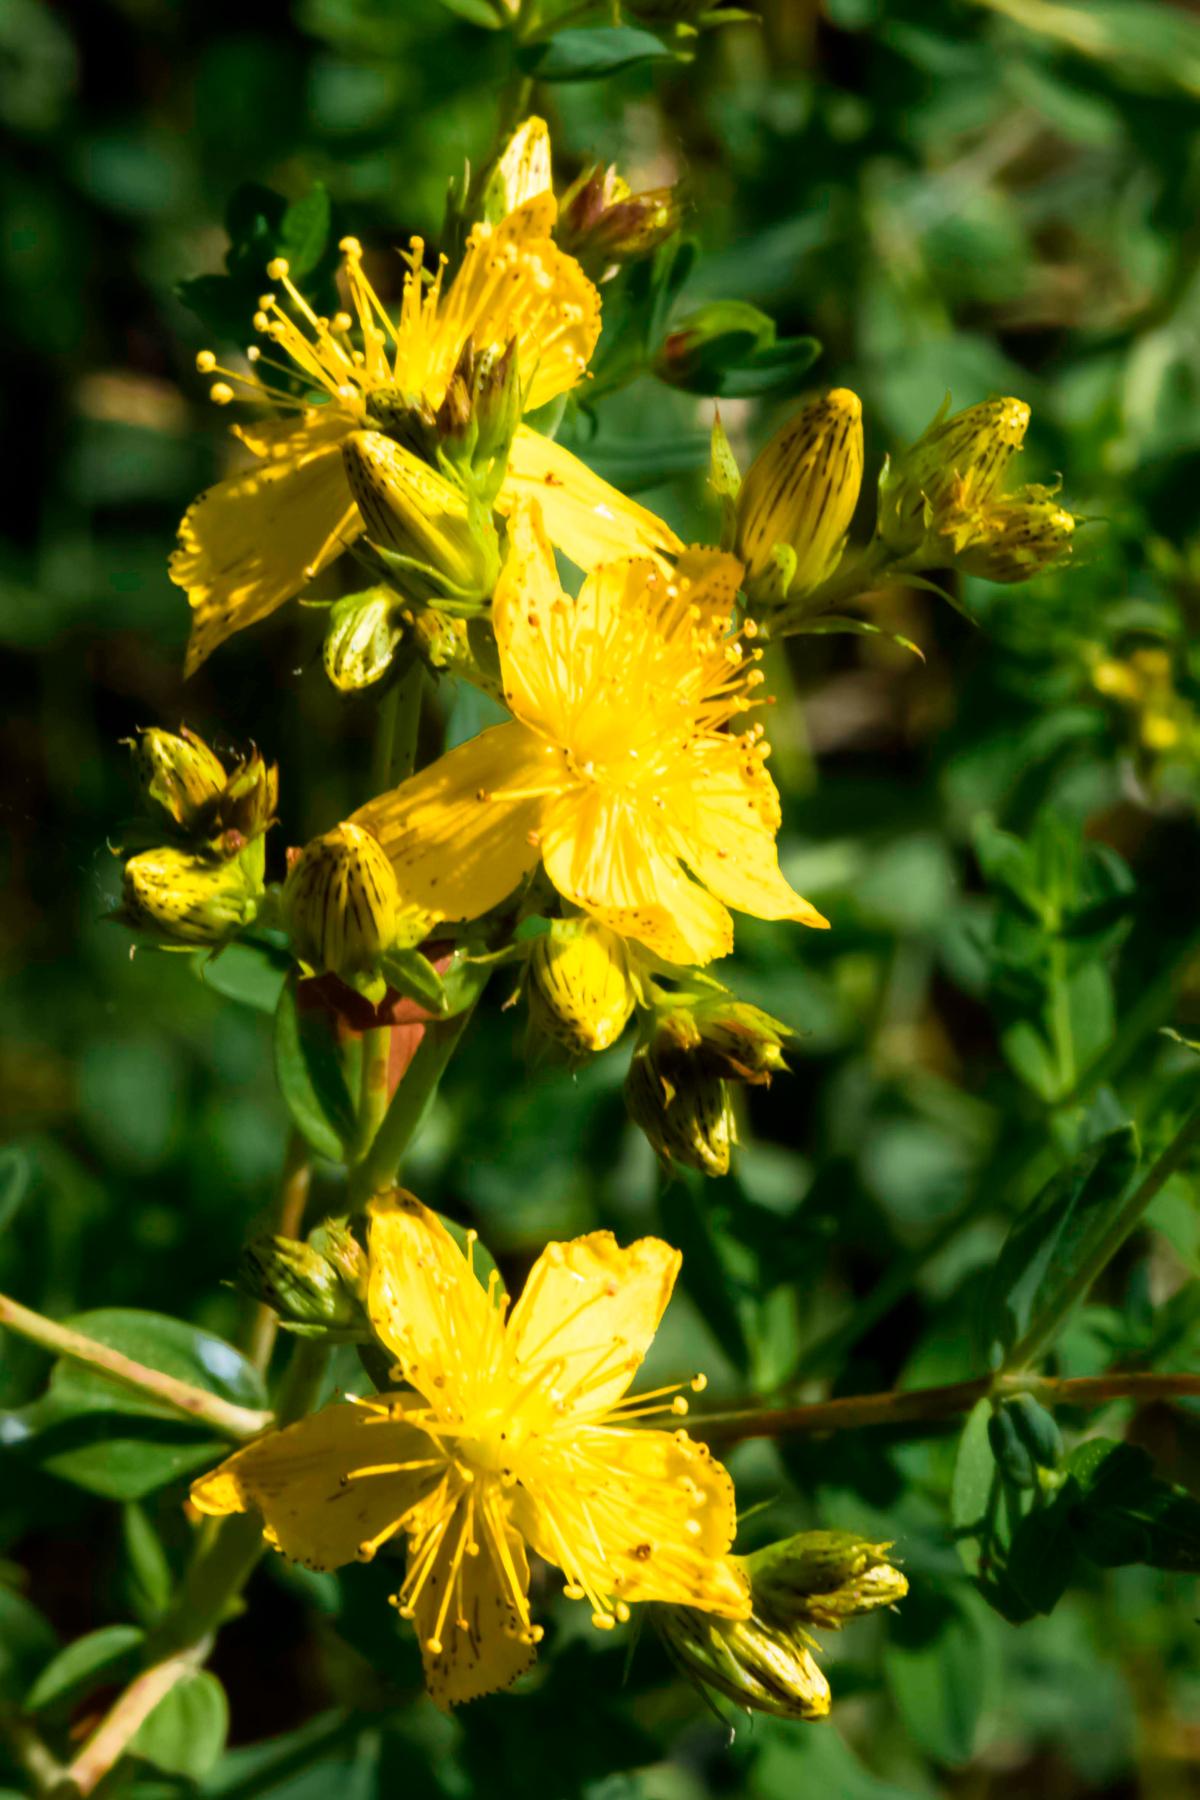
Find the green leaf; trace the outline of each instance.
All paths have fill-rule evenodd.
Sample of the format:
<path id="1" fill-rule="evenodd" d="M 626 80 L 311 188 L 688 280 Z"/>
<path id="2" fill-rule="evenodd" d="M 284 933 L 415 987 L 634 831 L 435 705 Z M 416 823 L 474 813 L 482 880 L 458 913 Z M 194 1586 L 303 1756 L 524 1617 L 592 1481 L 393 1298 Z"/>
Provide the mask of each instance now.
<path id="1" fill-rule="evenodd" d="M 114 1625 L 91 1632 L 67 1646 L 41 1672 L 25 1696 L 22 1709 L 33 1714 L 55 1706 L 63 1712 L 98 1686 L 124 1684 L 137 1670 L 145 1634 L 136 1626 Z"/>
<path id="2" fill-rule="evenodd" d="M 800 390 L 810 369 L 823 350 L 820 341 L 810 336 L 777 341 L 769 347 L 756 350 L 746 358 L 726 368 L 720 376 L 719 386 L 713 391 L 723 398 L 760 398 L 768 396 L 779 398 Z"/>
<path id="3" fill-rule="evenodd" d="M 682 1178 L 662 1190 L 659 1203 L 663 1234 L 684 1254 L 680 1280 L 729 1360 L 743 1374 L 749 1370 L 752 1354 L 710 1224 L 707 1209 L 699 1203 L 689 1181 Z"/>
<path id="4" fill-rule="evenodd" d="M 290 278 L 297 283 L 319 263 L 326 247 L 331 223 L 331 206 L 329 194 L 320 181 L 314 183 L 306 197 L 290 205 L 283 216 L 278 235 L 279 252 L 288 260 Z"/>
<path id="5" fill-rule="evenodd" d="M 968 1572 L 973 1575 L 978 1571 L 980 1559 L 979 1541 L 986 1530 L 990 1503 L 997 1476 L 988 1430 L 992 1409 L 990 1401 L 985 1398 L 977 1402 L 970 1414 L 960 1440 L 951 1489 L 951 1521 L 961 1557 Z"/>
<path id="6" fill-rule="evenodd" d="M 908 1734 L 928 1754 L 947 1766 L 962 1766 L 972 1759 L 977 1728 L 990 1684 L 990 1647 L 987 1640 L 988 1617 L 981 1604 L 965 1585 L 935 1586 L 927 1581 L 909 1593 L 901 1610 L 889 1620 L 889 1644 L 883 1660 L 888 1684 Z"/>
<path id="7" fill-rule="evenodd" d="M 1108 1133 L 1055 1176 L 1011 1227 L 992 1274 L 984 1304 L 984 1330 L 988 1341 L 997 1340 L 1007 1350 L 1042 1320 L 1052 1321 L 1066 1289 L 1115 1218 L 1140 1158 L 1136 1131 L 1131 1124 Z"/>
<path id="8" fill-rule="evenodd" d="M 147 1626 L 155 1623 L 166 1611 L 172 1599 L 174 1588 L 173 1574 L 159 1535 L 143 1509 L 133 1501 L 123 1507 L 122 1527 L 127 1570 L 126 1591 L 131 1610 Z"/>
<path id="9" fill-rule="evenodd" d="M 0 1152 L 0 1232 L 11 1223 L 30 1191 L 34 1171 L 30 1157 L 19 1148 L 10 1147 Z"/>
<path id="10" fill-rule="evenodd" d="M 33 1605 L 7 1587 L 0 1585 L 0 1698 L 14 1707 L 19 1706 L 27 1690 L 40 1671 L 58 1652 L 57 1637 L 51 1625 Z"/>
<path id="11" fill-rule="evenodd" d="M 288 972 L 294 965 L 289 952 L 263 939 L 235 941 L 214 957 L 207 952 L 196 952 L 191 965 L 205 985 L 234 1000 L 255 1010 L 270 1014 L 275 1012 Z"/>
<path id="12" fill-rule="evenodd" d="M 494 30 L 499 29 L 503 21 L 501 15 L 485 0 L 439 0 L 443 7 L 452 13 L 482 27 Z"/>
<path id="13" fill-rule="evenodd" d="M 447 1016 L 449 1009 L 446 991 L 441 979 L 426 957 L 419 950 L 410 949 L 392 953 L 383 959 L 382 972 L 391 986 L 439 1018 Z"/>
<path id="14" fill-rule="evenodd" d="M 203 1423 L 193 1423 L 150 1397 L 79 1364 L 62 1359 L 53 1367 L 48 1393 L 7 1418 L 10 1447 L 46 1471 L 102 1497 L 123 1501 L 136 1499 L 216 1459 L 229 1445 Z M 220 1338 L 178 1320 L 142 1311 L 106 1309 L 69 1319 L 72 1328 L 147 1365 L 238 1404 L 261 1410 L 268 1402 L 260 1374 L 240 1352 Z"/>
<path id="15" fill-rule="evenodd" d="M 316 1151 L 334 1161 L 341 1161 L 356 1132 L 354 1109 L 341 1067 L 331 1027 L 323 1009 L 301 1012 L 297 1004 L 298 971 L 292 970 L 280 992 L 275 1015 L 275 1066 L 281 1094 L 296 1125 Z"/>
<path id="16" fill-rule="evenodd" d="M 677 60 L 674 53 L 652 34 L 633 26 L 570 29 L 523 47 L 517 51 L 517 64 L 524 72 L 544 81 L 572 81 L 600 79 L 652 61 Z"/>
<path id="17" fill-rule="evenodd" d="M 1048 1614 L 1053 1610 L 1073 1575 L 1076 1563 L 1076 1547 L 1073 1512 L 1078 1493 L 1077 1484 L 1070 1478 L 1051 1504 L 1031 1510 L 1021 1522 L 1014 1535 L 1007 1562 L 1006 1574 L 1009 1582 L 1036 1613 Z"/>
<path id="18" fill-rule="evenodd" d="M 815 635 L 848 634 L 868 636 L 880 636 L 914 654 L 924 662 L 924 654 L 916 644 L 900 635 L 867 621 L 843 615 L 825 614 L 809 620 L 802 620 L 788 626 L 787 635 Z"/>
<path id="19" fill-rule="evenodd" d="M 150 1713 L 128 1745 L 129 1754 L 143 1758 L 165 1771 L 199 1781 L 217 1762 L 223 1751 L 228 1730 L 228 1706 L 224 1690 L 217 1678 L 207 1670 L 199 1670 L 178 1682 Z"/>

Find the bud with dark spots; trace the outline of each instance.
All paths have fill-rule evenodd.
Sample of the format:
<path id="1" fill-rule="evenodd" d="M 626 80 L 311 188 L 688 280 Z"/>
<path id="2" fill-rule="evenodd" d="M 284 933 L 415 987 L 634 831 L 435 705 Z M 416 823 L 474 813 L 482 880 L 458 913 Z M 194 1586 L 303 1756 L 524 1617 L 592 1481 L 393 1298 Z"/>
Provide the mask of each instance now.
<path id="1" fill-rule="evenodd" d="M 737 495 L 734 552 L 746 566 L 745 590 L 752 603 L 762 608 L 802 599 L 831 577 L 840 561 L 859 495 L 863 468 L 862 406 L 857 396 L 848 389 L 836 389 L 823 398 L 811 402 L 783 426 L 750 466 Z"/>
<path id="2" fill-rule="evenodd" d="M 831 1707 L 830 1687 L 808 1647 L 795 1635 L 775 1628 L 756 1615 L 744 1620 L 734 1620 L 686 1606 L 652 1603 L 647 1610 L 673 1661 L 701 1690 L 712 1690 L 748 1711 L 757 1711 L 792 1720 L 809 1721 L 826 1717 Z"/>
<path id="3" fill-rule="evenodd" d="M 156 728 L 142 730 L 137 741 L 130 740 L 145 799 L 185 836 L 190 834 L 226 786 L 226 770 L 215 754 L 201 739 L 184 727 L 178 735 Z"/>
<path id="4" fill-rule="evenodd" d="M 623 1089 L 627 1110 L 668 1169 L 675 1161 L 713 1177 L 728 1173 L 731 1147 L 737 1141 L 736 1126 L 727 1082 L 706 1070 L 688 1051 L 679 1048 L 669 1034 L 657 1034 L 637 1045 Z"/>
<path id="5" fill-rule="evenodd" d="M 774 1073 L 787 1071 L 782 1046 L 792 1035 L 790 1029 L 755 1006 L 738 1001 L 730 994 L 689 1000 L 687 1004 L 659 1010 L 658 1032 L 691 1054 L 696 1065 L 710 1076 L 768 1086 Z"/>
<path id="6" fill-rule="evenodd" d="M 167 947 L 188 948 L 219 945 L 255 921 L 263 895 L 264 852 L 261 837 L 230 858 L 218 859 L 170 846 L 151 849 L 131 858 L 124 871 L 122 906 L 116 918 Z"/>
<path id="7" fill-rule="evenodd" d="M 778 1630 L 791 1631 L 804 1626 L 839 1630 L 847 1619 L 896 1603 L 908 1592 L 908 1581 L 886 1556 L 891 1544 L 871 1542 L 845 1530 L 803 1532 L 746 1556 L 732 1559 L 749 1579 L 755 1613 Z"/>
<path id="8" fill-rule="evenodd" d="M 964 514 L 987 505 L 1000 491 L 1012 461 L 1022 447 L 1031 414 L 1027 404 L 1011 397 L 985 401 L 947 418 L 950 397 L 920 439 L 885 464 L 879 483 L 878 537 L 894 552 L 908 556 L 919 549 L 931 527 L 951 512 Z"/>
<path id="9" fill-rule="evenodd" d="M 582 173 L 561 198 L 555 238 L 559 246 L 574 256 L 594 279 L 612 265 L 642 260 L 650 256 L 679 229 L 683 211 L 678 192 L 674 185 L 635 194 L 619 175 L 615 166 L 596 165 Z"/>
<path id="10" fill-rule="evenodd" d="M 427 922 L 403 907 L 392 865 L 378 840 L 366 828 L 346 822 L 308 844 L 293 863 L 283 890 L 283 911 L 295 954 L 309 974 L 334 974 L 375 1005 L 384 998 L 388 984 L 383 968 L 389 953 L 409 947 L 425 935 Z"/>
<path id="11" fill-rule="evenodd" d="M 381 680 L 391 666 L 405 632 L 401 601 L 391 588 L 381 584 L 341 599 L 331 607 L 323 649 L 323 660 L 326 672 L 333 686 L 343 693 L 360 692 Z"/>
<path id="12" fill-rule="evenodd" d="M 624 939 L 596 920 L 584 917 L 553 921 L 546 932 L 533 939 L 528 956 L 528 1002 L 531 1039 L 546 1038 L 565 1049 L 570 1060 L 581 1060 L 609 1048 L 620 1036 L 634 1008 L 636 995 L 630 964 L 630 951 Z"/>
<path id="13" fill-rule="evenodd" d="M 417 602 L 427 601 L 465 615 L 482 611 L 489 603 L 500 569 L 499 545 L 490 514 L 459 482 L 433 468 L 382 432 L 352 432 L 343 443 L 342 455 L 349 485 L 364 521 L 368 540 L 405 595 Z"/>
<path id="14" fill-rule="evenodd" d="M 332 1221 L 314 1231 L 308 1243 L 277 1235 L 256 1237 L 243 1249 L 238 1268 L 238 1287 L 272 1308 L 288 1330 L 345 1341 L 370 1341 L 369 1323 L 364 1305 L 366 1286 L 366 1255 L 343 1222 Z"/>

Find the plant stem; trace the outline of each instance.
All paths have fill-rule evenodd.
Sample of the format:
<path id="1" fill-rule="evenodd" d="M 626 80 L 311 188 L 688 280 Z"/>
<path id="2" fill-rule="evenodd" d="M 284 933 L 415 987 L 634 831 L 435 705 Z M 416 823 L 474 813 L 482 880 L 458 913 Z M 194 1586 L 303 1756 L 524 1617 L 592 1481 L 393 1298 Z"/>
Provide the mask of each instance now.
<path id="1" fill-rule="evenodd" d="M 1009 1351 L 1002 1366 L 1005 1372 L 1020 1370 L 1033 1360 L 1051 1339 L 1061 1322 L 1088 1292 L 1098 1277 L 1142 1219 L 1145 1212 L 1173 1174 L 1183 1167 L 1193 1147 L 1200 1138 L 1200 1106 L 1192 1113 L 1124 1204 L 1092 1253 L 1070 1281 L 1063 1288 L 1052 1310 L 1041 1316 Z"/>
<path id="2" fill-rule="evenodd" d="M 415 660 L 395 685 L 396 719 L 387 778 L 377 793 L 398 785 L 412 774 L 415 766 L 425 675 L 424 663 Z"/>
<path id="3" fill-rule="evenodd" d="M 66 1771 L 44 1742 L 34 1725 L 27 1720 L 0 1710 L 0 1738 L 7 1746 L 13 1758 L 30 1778 L 39 1793 L 48 1793 L 54 1790 L 65 1777 Z"/>
<path id="4" fill-rule="evenodd" d="M 300 1237 L 311 1180 L 311 1151 L 304 1136 L 294 1126 L 289 1136 L 274 1213 L 273 1230 L 277 1235 L 294 1238 Z M 252 1310 L 244 1334 L 244 1344 L 248 1357 L 260 1371 L 266 1371 L 277 1337 L 278 1315 L 265 1303 L 259 1301 Z"/>
<path id="5" fill-rule="evenodd" d="M 369 799 L 389 789 L 400 690 L 400 683 L 394 682 L 388 684 L 378 703 L 372 749 Z"/>
<path id="6" fill-rule="evenodd" d="M 789 1408 L 768 1408 L 695 1416 L 689 1425 L 693 1436 L 729 1445 L 755 1438 L 777 1438 L 794 1432 L 820 1434 L 839 1430 L 922 1421 L 934 1422 L 968 1413 L 981 1398 L 1030 1393 L 1047 1404 L 1091 1407 L 1119 1397 L 1145 1401 L 1200 1396 L 1200 1375 L 1114 1371 L 1097 1377 L 1062 1379 L 997 1373 L 939 1387 L 842 1398 Z"/>
<path id="7" fill-rule="evenodd" d="M 355 1160 L 360 1162 L 369 1152 L 388 1109 L 387 1085 L 392 1031 L 390 1026 L 381 1026 L 364 1031 L 360 1095 L 358 1113 L 358 1142 Z"/>
<path id="8" fill-rule="evenodd" d="M 128 1685 L 65 1774 L 86 1797 L 118 1760 L 146 1718 L 177 1683 L 202 1666 L 209 1653 L 218 1627 L 247 1582 L 264 1551 L 261 1517 L 254 1512 L 226 1515 L 199 1549 L 177 1598 L 146 1644 L 148 1666 Z M 329 1352 L 317 1343 L 300 1341 L 296 1346 L 277 1400 L 277 1423 L 285 1425 L 308 1413 L 317 1397 Z"/>
<path id="9" fill-rule="evenodd" d="M 38 1314 L 0 1294 L 0 1324 L 59 1357 L 67 1357 L 112 1378 L 183 1415 L 210 1426 L 223 1436 L 241 1440 L 252 1436 L 272 1422 L 273 1414 L 239 1406 L 169 1375 L 141 1364 L 119 1352 Z"/>
<path id="10" fill-rule="evenodd" d="M 457 1045 L 473 1008 L 450 1019 L 430 1023 L 414 1059 L 396 1091 L 369 1149 L 351 1174 L 350 1191 L 355 1205 L 362 1206 L 375 1194 L 394 1186 L 402 1155 L 422 1122 L 441 1077 Z"/>

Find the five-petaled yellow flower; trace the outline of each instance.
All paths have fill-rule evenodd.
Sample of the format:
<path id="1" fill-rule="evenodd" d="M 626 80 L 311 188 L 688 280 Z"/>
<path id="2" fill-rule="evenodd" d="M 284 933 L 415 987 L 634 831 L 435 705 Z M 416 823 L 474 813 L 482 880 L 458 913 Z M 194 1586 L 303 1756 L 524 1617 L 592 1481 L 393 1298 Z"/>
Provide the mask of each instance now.
<path id="1" fill-rule="evenodd" d="M 725 727 L 753 706 L 761 676 L 754 653 L 730 627 L 743 565 L 715 549 L 683 551 L 672 572 L 647 557 L 617 560 L 593 571 L 575 602 L 563 595 L 537 507 L 526 503 L 509 520 L 509 555 L 492 605 L 505 697 L 514 719 L 484 732 L 353 816 L 377 835 L 395 866 L 403 902 L 423 912 L 427 924 L 478 917 L 502 901 L 541 860 L 554 887 L 581 910 L 674 963 L 704 964 L 733 946 L 728 905 L 765 919 L 792 919 L 822 927 L 828 922 L 787 884 L 779 870 L 774 840 L 780 821 L 778 794 L 765 768 L 761 724 L 738 733 Z"/>
<path id="2" fill-rule="evenodd" d="M 414 1389 L 355 1404 L 336 1404 L 296 1425 L 258 1439 L 194 1485 L 192 1499 L 202 1511 L 219 1514 L 258 1508 L 269 1538 L 286 1554 L 319 1570 L 370 1557 L 401 1530 L 409 1537 L 407 1572 L 395 1600 L 402 1615 L 415 1620 L 431 1695 L 443 1709 L 506 1685 L 531 1666 L 542 1630 L 530 1620 L 526 1545 L 565 1572 L 569 1596 L 588 1599 L 600 1627 L 628 1618 L 629 1603 L 661 1599 L 744 1619 L 750 1611 L 748 1592 L 724 1557 L 735 1532 L 734 1492 L 726 1470 L 684 1432 L 647 1428 L 631 1421 L 688 1410 L 676 1389 L 622 1400 L 669 1300 L 681 1255 L 660 1240 L 643 1239 L 623 1251 L 606 1231 L 545 1248 L 506 1324 L 493 1273 L 485 1290 L 449 1232 L 419 1201 L 400 1190 L 371 1203 L 368 1304 L 373 1328 L 397 1363 L 395 1378 Z"/>
<path id="3" fill-rule="evenodd" d="M 294 286 L 282 259 L 268 266 L 268 278 L 282 287 L 302 327 L 273 295 L 263 295 L 254 325 L 326 401 L 315 405 L 218 367 L 210 351 L 198 357 L 200 370 L 245 382 L 247 397 L 274 401 L 295 416 L 235 426 L 235 433 L 263 462 L 215 486 L 197 500 L 183 519 L 170 571 L 195 610 L 185 672 L 192 673 L 228 636 L 274 611 L 362 534 L 364 525 L 343 470 L 343 447 L 354 432 L 397 429 L 409 407 L 436 412 L 467 343 L 479 354 L 516 344 L 524 410 L 533 410 L 570 389 L 582 378 L 600 332 L 600 298 L 574 259 L 557 249 L 551 235 L 558 209 L 551 191 L 529 197 L 494 227 L 482 222 L 471 232 L 461 268 L 444 288 L 445 261 L 426 291 L 420 239 L 412 241 L 399 318 L 393 322 L 363 271 L 358 240 L 343 240 L 343 279 L 352 310 L 317 317 Z M 620 554 L 679 550 L 670 530 L 545 437 L 523 425 L 517 431 L 496 509 L 506 515 L 521 495 L 539 494 L 553 540 L 583 569 Z M 211 389 L 219 403 L 235 397 L 224 379 Z"/>

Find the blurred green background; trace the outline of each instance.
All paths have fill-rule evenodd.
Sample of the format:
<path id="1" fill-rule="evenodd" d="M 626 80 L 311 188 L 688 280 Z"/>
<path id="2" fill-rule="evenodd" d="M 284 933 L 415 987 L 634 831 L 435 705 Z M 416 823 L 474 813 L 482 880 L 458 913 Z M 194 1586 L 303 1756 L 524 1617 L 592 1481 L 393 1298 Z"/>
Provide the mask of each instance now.
<path id="1" fill-rule="evenodd" d="M 1011 591 L 968 582 L 958 595 L 974 622 L 914 588 L 881 603 L 874 616 L 922 645 L 926 660 L 858 638 L 795 640 L 774 658 L 773 772 L 784 794 L 784 871 L 833 921 L 828 935 L 740 918 L 730 982 L 800 1032 L 791 1076 L 751 1095 L 733 1176 L 664 1188 L 621 1103 L 622 1048 L 571 1078 L 524 1069 L 521 1026 L 495 982 L 407 1168 L 428 1203 L 478 1226 L 514 1285 L 548 1236 L 659 1231 L 685 1249 L 684 1284 L 655 1347 L 653 1373 L 704 1367 L 718 1399 L 928 1385 L 980 1372 L 971 1321 L 1008 1222 L 1102 1106 L 1165 1135 L 1193 1089 L 1187 1051 L 1154 1034 L 1164 1024 L 1197 1034 L 1199 671 L 1189 634 L 1200 599 L 1200 426 L 1200 10 L 1165 5 L 926 0 L 763 0 L 761 21 L 704 32 L 687 63 L 665 56 L 603 81 L 538 85 L 563 183 L 594 159 L 615 160 L 635 190 L 685 178 L 699 257 L 676 316 L 716 297 L 748 300 L 825 347 L 808 380 L 863 395 L 868 464 L 860 538 L 883 455 L 921 432 L 949 390 L 955 410 L 999 391 L 1034 406 L 1021 479 L 1064 480 L 1064 503 L 1089 518 L 1072 569 Z M 227 457 L 226 425 L 193 365 L 209 338 L 174 288 L 222 266 L 226 199 L 249 179 L 296 199 L 323 182 L 337 223 L 377 250 L 440 232 L 448 179 L 491 154 L 511 44 L 432 0 L 0 0 L 0 378 L 5 472 L 0 494 L 0 737 L 5 775 L 0 890 L 0 1127 L 31 1155 L 37 1189 L 0 1242 L 0 1287 L 55 1317 L 101 1306 L 141 1306 L 237 1337 L 236 1252 L 267 1215 L 289 1128 L 274 1086 L 269 1014 L 223 995 L 221 967 L 139 949 L 105 917 L 121 885 L 114 845 L 136 799 L 125 738 L 139 726 L 188 724 L 223 749 L 257 743 L 283 774 L 268 867 L 358 803 L 374 707 L 335 696 L 320 670 L 322 615 L 291 606 L 223 648 L 185 688 L 180 673 L 189 613 L 165 569 L 179 515 Z M 209 1769 L 135 1769 L 144 1800 L 183 1788 L 214 1796 L 541 1795 L 613 1800 L 1089 1796 L 1200 1794 L 1200 1641 L 1194 1579 L 1135 1567 L 1082 1577 L 1052 1616 L 1010 1626 L 972 1588 L 946 1523 L 955 1440 L 948 1428 L 746 1446 L 732 1456 L 749 1546 L 817 1522 L 893 1537 L 915 1591 L 906 1607 L 826 1641 L 834 1725 L 739 1724 L 732 1742 L 646 1637 L 632 1660 L 553 1601 L 543 1686 L 474 1704 L 451 1724 L 420 1700 L 417 1653 L 382 1603 L 388 1568 L 307 1577 L 270 1558 L 212 1662 L 230 1700 L 230 1751 Z M 25 1440 L 47 1359 L 10 1336 L 0 1384 L 0 1570 L 18 1648 L 0 1636 L 0 1673 L 96 1627 L 153 1614 L 154 1570 L 182 1555 L 181 1486 L 105 1498 Z M 1023 838 L 1047 815 L 1118 852 L 1135 871 L 1136 895 L 1073 1002 L 1071 1065 L 1046 1072 L 1016 1028 L 1040 1002 L 1003 952 L 1004 911 L 971 844 L 981 814 Z M 715 534 L 704 474 L 712 404 L 645 378 L 565 427 L 569 443 L 690 536 Z M 1088 1374 L 1143 1349 L 1200 1271 L 1200 1220 L 1183 1177 L 1170 1185 L 1059 1348 L 1059 1372 Z M 1200 1485 L 1200 1415 L 1120 1404 L 1102 1422 L 1148 1447 L 1171 1480 Z M 743 465 L 785 415 L 789 400 L 729 400 L 721 414 Z M 478 729 L 478 701 L 444 683 L 425 716 L 426 752 Z M 1169 1366 L 1191 1367 L 1200 1333 L 1186 1307 Z M 310 1731 L 329 1733 L 321 1759 L 288 1778 Z M 318 1170 L 313 1215 L 339 1201 L 330 1169 Z"/>

